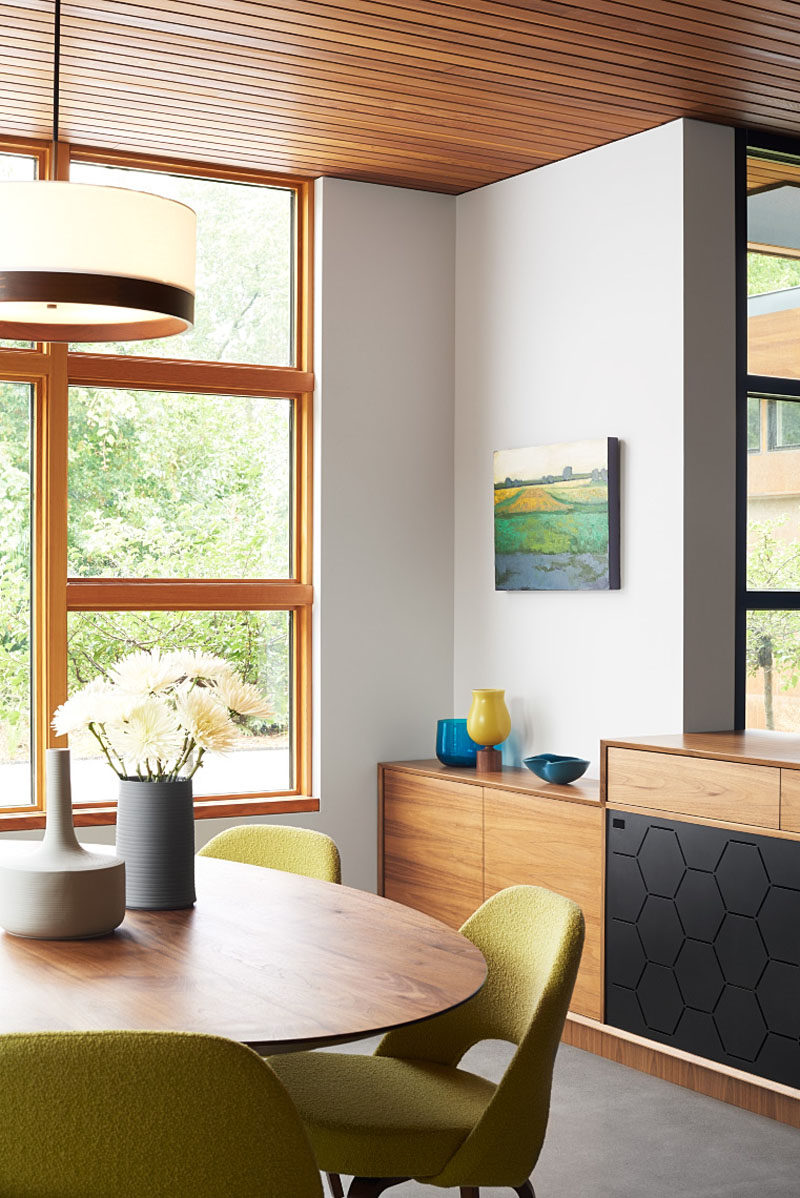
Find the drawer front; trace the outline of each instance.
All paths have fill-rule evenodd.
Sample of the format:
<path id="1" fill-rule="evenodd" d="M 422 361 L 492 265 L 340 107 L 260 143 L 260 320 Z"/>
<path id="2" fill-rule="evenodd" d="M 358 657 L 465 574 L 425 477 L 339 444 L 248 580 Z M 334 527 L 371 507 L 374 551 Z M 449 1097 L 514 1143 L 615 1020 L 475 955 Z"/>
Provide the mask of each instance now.
<path id="1" fill-rule="evenodd" d="M 780 826 L 783 830 L 800 833 L 800 770 L 781 769 L 781 797 Z"/>
<path id="2" fill-rule="evenodd" d="M 723 821 L 777 829 L 780 825 L 780 771 L 777 767 L 760 766 L 621 748 L 609 748 L 607 752 L 607 801 L 609 806 L 635 806 Z"/>
<path id="3" fill-rule="evenodd" d="M 606 1023 L 630 1032 L 793 1087 L 800 1087 L 800 843 L 791 840 L 609 809 L 607 838 L 606 959 Z"/>
<path id="4" fill-rule="evenodd" d="M 482 790 L 480 786 L 430 778 L 388 769 L 384 774 L 383 795 L 384 896 L 419 910 L 457 928 L 481 905 L 483 893 L 482 878 L 483 851 Z"/>
<path id="5" fill-rule="evenodd" d="M 602 993 L 603 809 L 486 788 L 484 793 L 485 853 L 485 897 L 505 887 L 520 884 L 539 885 L 564 895 L 581 905 L 586 923 L 586 938 L 580 967 L 570 1006 L 574 1012 L 602 1020 Z"/>

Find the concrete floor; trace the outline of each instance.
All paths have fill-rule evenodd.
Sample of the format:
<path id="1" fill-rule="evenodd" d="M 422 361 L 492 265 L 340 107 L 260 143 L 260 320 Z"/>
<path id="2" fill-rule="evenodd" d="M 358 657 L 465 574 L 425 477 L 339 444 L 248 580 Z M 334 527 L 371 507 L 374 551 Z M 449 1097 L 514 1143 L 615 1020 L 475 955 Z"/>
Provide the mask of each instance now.
<path id="1" fill-rule="evenodd" d="M 798 1131 L 567 1046 L 561 1046 L 557 1061 L 550 1122 L 543 1152 L 532 1177 L 538 1198 L 800 1198 L 800 1135 Z M 505 1044 L 487 1043 L 474 1048 L 464 1060 L 465 1067 L 495 1080 L 501 1075 L 510 1050 Z M 386 1198 L 455 1198 L 458 1192 L 408 1183 L 386 1191 Z M 510 1189 L 482 1188 L 480 1198 L 512 1198 Z M 372 1042 L 364 1042 L 357 1051 L 371 1052 Z M 346 1046 L 338 1051 L 354 1051 L 356 1046 Z"/>

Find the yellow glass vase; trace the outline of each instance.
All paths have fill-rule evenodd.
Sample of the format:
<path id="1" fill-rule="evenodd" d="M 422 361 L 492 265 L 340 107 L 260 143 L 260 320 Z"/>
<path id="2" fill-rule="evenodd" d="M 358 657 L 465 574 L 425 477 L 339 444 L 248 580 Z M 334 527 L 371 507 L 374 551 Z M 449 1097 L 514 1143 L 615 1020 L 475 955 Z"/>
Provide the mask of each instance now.
<path id="1" fill-rule="evenodd" d="M 467 731 L 472 740 L 485 747 L 477 752 L 477 772 L 494 772 L 501 769 L 501 754 L 493 747 L 506 739 L 511 729 L 511 719 L 504 700 L 504 689 L 474 689 L 472 702 L 467 718 Z"/>

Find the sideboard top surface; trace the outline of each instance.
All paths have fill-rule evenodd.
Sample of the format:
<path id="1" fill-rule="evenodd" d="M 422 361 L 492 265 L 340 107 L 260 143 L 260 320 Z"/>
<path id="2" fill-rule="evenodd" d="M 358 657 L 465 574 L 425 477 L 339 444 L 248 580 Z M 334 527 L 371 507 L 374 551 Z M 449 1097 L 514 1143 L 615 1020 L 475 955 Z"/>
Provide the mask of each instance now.
<path id="1" fill-rule="evenodd" d="M 475 769 L 445 766 L 436 759 L 388 762 L 381 763 L 381 768 L 397 770 L 508 791 L 515 791 L 541 797 L 576 803 L 598 806 L 601 802 L 599 779 L 585 777 L 570 785 L 555 785 L 539 780 L 529 769 L 504 766 L 501 770 L 493 773 L 479 774 Z"/>
<path id="2" fill-rule="evenodd" d="M 761 765 L 800 769 L 800 737 L 781 732 L 748 730 L 744 731 L 725 731 L 609 739 L 601 742 L 601 748 L 619 748 L 646 749 L 652 751 Z"/>

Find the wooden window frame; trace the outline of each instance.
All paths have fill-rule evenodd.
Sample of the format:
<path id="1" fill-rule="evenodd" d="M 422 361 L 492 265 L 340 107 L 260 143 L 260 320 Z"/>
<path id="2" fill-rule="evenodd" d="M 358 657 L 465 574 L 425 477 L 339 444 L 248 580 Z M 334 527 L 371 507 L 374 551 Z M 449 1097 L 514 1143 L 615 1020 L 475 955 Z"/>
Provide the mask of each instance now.
<path id="1" fill-rule="evenodd" d="M 313 184 L 309 179 L 186 161 L 59 144 L 58 177 L 67 179 L 71 160 L 291 188 L 295 193 L 294 367 L 275 367 L 70 351 L 65 344 L 47 343 L 28 348 L 0 348 L 0 379 L 28 383 L 34 387 L 33 570 L 33 752 L 37 783 L 36 806 L 0 808 L 0 831 L 44 827 L 44 751 L 59 742 L 50 725 L 51 715 L 67 694 L 67 616 L 72 611 L 141 610 L 282 610 L 292 614 L 291 723 L 294 752 L 294 786 L 288 791 L 217 795 L 195 801 L 195 818 L 215 818 L 319 810 L 319 801 L 311 797 L 312 455 L 314 379 L 311 366 Z M 294 530 L 291 579 L 70 579 L 67 572 L 67 503 L 68 391 L 74 385 L 266 397 L 288 399 L 293 407 L 291 526 Z M 0 138 L 0 152 L 34 155 L 40 179 L 51 177 L 52 155 L 49 144 L 17 138 Z M 116 823 L 116 803 L 75 805 L 75 821 L 78 827 Z"/>

